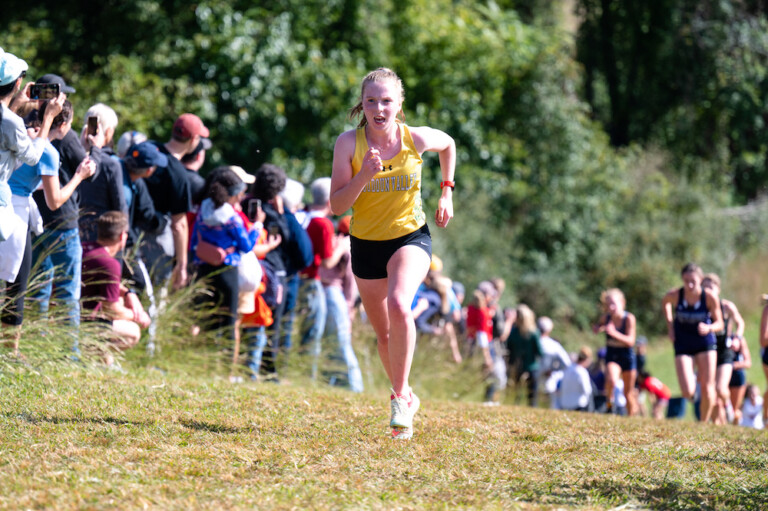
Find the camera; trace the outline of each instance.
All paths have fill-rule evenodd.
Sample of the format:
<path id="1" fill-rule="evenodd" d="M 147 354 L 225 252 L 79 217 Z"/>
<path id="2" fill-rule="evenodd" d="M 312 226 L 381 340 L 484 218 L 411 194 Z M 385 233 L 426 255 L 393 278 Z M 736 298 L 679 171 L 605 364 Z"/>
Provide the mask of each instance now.
<path id="1" fill-rule="evenodd" d="M 261 208 L 261 199 L 249 199 L 247 205 L 247 217 L 254 223 L 257 219 L 259 211 Z"/>
<path id="2" fill-rule="evenodd" d="M 87 129 L 86 134 L 95 136 L 98 132 L 98 117 L 94 116 L 89 116 L 87 119 Z"/>
<path id="3" fill-rule="evenodd" d="M 30 89 L 30 99 L 35 100 L 46 100 L 55 99 L 60 93 L 60 86 L 56 83 L 34 83 Z"/>

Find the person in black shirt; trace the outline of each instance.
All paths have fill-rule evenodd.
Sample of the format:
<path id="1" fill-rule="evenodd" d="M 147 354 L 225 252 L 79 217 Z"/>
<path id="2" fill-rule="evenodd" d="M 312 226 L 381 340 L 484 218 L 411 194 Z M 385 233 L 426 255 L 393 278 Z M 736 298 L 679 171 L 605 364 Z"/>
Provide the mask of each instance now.
<path id="1" fill-rule="evenodd" d="M 206 180 L 199 173 L 205 161 L 206 151 L 212 147 L 210 139 L 206 138 L 202 138 L 196 148 L 191 152 L 182 157 L 180 161 L 186 169 L 189 182 L 193 206 L 195 211 L 204 198 L 203 196 L 206 186 Z"/>
<path id="2" fill-rule="evenodd" d="M 33 197 L 40 211 L 44 224 L 43 242 L 33 244 L 33 267 L 38 267 L 44 276 L 43 284 L 32 296 L 38 303 L 42 314 L 48 314 L 55 279 L 56 297 L 59 304 L 66 308 L 68 321 L 73 328 L 72 332 L 76 348 L 80 317 L 80 297 L 82 250 L 78 226 L 79 208 L 79 194 L 76 189 L 65 203 L 53 212 L 47 205 L 43 190 L 34 191 Z M 69 129 L 62 139 L 51 141 L 60 154 L 59 182 L 62 187 L 69 183 L 79 165 L 88 156 L 77 135 L 73 130 Z M 58 83 L 63 94 L 75 93 L 75 89 L 67 85 L 61 76 L 53 74 L 46 74 L 35 83 Z"/>
<path id="3" fill-rule="evenodd" d="M 209 136 L 209 131 L 200 118 L 193 114 L 184 113 L 174 123 L 171 139 L 164 144 L 155 144 L 168 158 L 168 164 L 163 167 L 158 166 L 154 173 L 145 179 L 149 191 L 157 211 L 170 216 L 170 229 L 172 237 L 172 244 L 161 245 L 164 237 L 148 236 L 145 246 L 145 255 L 148 260 L 155 261 L 154 274 L 155 285 L 163 285 L 170 275 L 173 288 L 178 289 L 186 285 L 188 281 L 187 265 L 188 261 L 188 245 L 189 230 L 187 213 L 192 208 L 189 182 L 186 176 L 187 172 L 179 159 L 197 147 L 201 138 Z"/>

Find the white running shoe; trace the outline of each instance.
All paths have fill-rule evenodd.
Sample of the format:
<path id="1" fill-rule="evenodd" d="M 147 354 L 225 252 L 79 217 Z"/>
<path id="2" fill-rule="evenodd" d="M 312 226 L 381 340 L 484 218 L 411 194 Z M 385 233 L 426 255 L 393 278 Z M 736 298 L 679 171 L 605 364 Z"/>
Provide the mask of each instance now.
<path id="1" fill-rule="evenodd" d="M 410 401 L 404 396 L 399 396 L 392 389 L 391 402 L 391 417 L 390 426 L 393 428 L 404 428 L 411 429 L 413 424 L 413 418 L 420 405 L 420 400 L 411 389 L 410 396 Z"/>
<path id="2" fill-rule="evenodd" d="M 413 434 L 413 428 L 392 427 L 392 439 L 397 440 L 408 440 L 412 438 Z"/>

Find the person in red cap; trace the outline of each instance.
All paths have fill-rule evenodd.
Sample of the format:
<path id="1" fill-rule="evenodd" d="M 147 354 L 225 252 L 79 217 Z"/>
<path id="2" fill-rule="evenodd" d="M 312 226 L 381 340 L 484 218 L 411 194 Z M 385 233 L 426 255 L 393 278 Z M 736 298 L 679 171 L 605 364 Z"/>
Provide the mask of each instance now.
<path id="1" fill-rule="evenodd" d="M 168 157 L 168 164 L 164 167 L 158 166 L 154 173 L 145 180 L 149 192 L 157 211 L 170 217 L 170 232 L 173 241 L 172 245 L 162 242 L 168 238 L 167 233 L 156 236 L 148 236 L 143 250 L 148 260 L 155 261 L 153 280 L 156 285 L 161 286 L 170 278 L 174 289 L 178 289 L 186 285 L 188 281 L 187 271 L 189 227 L 186 213 L 192 209 L 191 191 L 186 169 L 180 160 L 187 154 L 195 150 L 200 143 L 201 139 L 209 137 L 209 130 L 198 116 L 190 113 L 183 113 L 174 123 L 170 140 L 164 144 L 156 144 L 162 153 Z"/>

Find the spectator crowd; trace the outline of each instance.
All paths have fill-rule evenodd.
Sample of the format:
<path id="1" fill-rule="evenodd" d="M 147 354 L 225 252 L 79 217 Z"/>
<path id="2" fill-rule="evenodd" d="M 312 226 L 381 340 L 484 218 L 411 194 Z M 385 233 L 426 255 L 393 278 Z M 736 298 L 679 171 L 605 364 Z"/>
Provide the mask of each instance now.
<path id="1" fill-rule="evenodd" d="M 285 358 L 294 351 L 309 357 L 312 377 L 361 393 L 365 385 L 352 340 L 352 321 L 366 316 L 359 303 L 351 267 L 349 217 L 334 218 L 330 208 L 331 178 L 317 178 L 307 186 L 289 178 L 281 168 L 268 162 L 252 173 L 236 165 L 222 165 L 201 176 L 207 152 L 214 146 L 209 129 L 197 115 L 185 113 L 176 118 L 168 141 L 158 142 L 137 131 L 120 132 L 116 111 L 102 103 L 89 106 L 78 120 L 70 99 L 76 92 L 60 75 L 46 74 L 25 83 L 27 63 L 0 48 L 0 280 L 6 282 L 2 308 L 3 346 L 21 358 L 24 307 L 36 307 L 45 318 L 54 302 L 68 322 L 71 350 L 79 356 L 81 322 L 99 326 L 105 338 L 98 355 L 107 366 L 116 366 L 113 352 L 133 348 L 144 338 L 150 353 L 155 345 L 158 312 L 171 292 L 204 280 L 212 292 L 198 297 L 196 305 L 212 312 L 200 329 L 214 331 L 233 346 L 233 366 L 244 364 L 252 380 L 279 382 Z M 720 278 L 683 269 L 684 287 L 665 298 L 682 396 L 674 398 L 669 387 L 651 374 L 645 364 L 646 340 L 637 334 L 634 315 L 625 310 L 626 300 L 620 289 L 607 289 L 601 298 L 604 309 L 593 330 L 606 337 L 605 345 L 595 352 L 587 345 L 570 354 L 553 335 L 554 323 L 522 303 L 511 309 L 500 306 L 506 283 L 498 278 L 480 282 L 472 292 L 446 275 L 439 256 L 433 255 L 429 271 L 411 305 L 419 335 L 444 339 L 452 361 L 461 365 L 474 358 L 481 360 L 484 402 L 492 407 L 506 395 L 537 407 L 542 399 L 550 408 L 627 415 L 680 416 L 689 401 L 703 420 L 761 427 L 766 416 L 758 387 L 747 384 L 745 370 L 752 364 L 742 318 L 733 302 L 720 298 Z M 681 344 L 688 334 L 683 319 L 696 318 L 713 342 L 691 352 Z M 761 325 L 762 362 L 768 378 L 768 304 Z"/>

